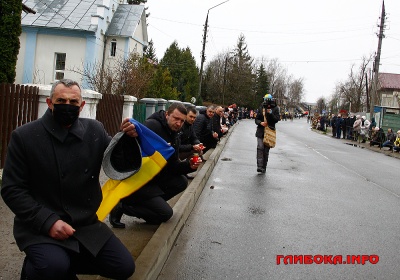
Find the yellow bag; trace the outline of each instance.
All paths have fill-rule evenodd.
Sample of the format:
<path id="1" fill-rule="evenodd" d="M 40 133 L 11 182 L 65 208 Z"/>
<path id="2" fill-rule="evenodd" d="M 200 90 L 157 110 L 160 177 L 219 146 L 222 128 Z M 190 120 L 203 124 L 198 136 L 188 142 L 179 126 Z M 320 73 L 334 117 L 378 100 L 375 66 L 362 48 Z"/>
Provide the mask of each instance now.
<path id="1" fill-rule="evenodd" d="M 270 148 L 274 148 L 276 144 L 276 130 L 268 126 L 268 125 L 265 115 L 265 109 L 263 108 L 264 121 L 267 123 L 267 125 L 264 129 L 264 135 L 263 142 L 265 146 Z"/>

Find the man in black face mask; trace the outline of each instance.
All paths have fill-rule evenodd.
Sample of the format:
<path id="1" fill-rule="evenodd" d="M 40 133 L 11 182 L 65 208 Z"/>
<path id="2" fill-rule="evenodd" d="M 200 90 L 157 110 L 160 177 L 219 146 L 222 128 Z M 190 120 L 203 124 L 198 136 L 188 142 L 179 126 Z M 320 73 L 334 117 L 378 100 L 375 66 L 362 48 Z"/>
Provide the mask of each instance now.
<path id="1" fill-rule="evenodd" d="M 85 100 L 82 100 L 81 92 L 80 88 L 78 84 L 71 81 L 72 82 L 66 83 L 55 83 L 52 87 L 50 97 L 46 99 L 49 108 L 52 112 L 52 114 L 56 122 L 58 122 L 62 127 L 68 128 L 78 119 L 79 115 L 85 104 Z"/>
<path id="2" fill-rule="evenodd" d="M 12 134 L 7 153 L 7 157 L 3 173 L 1 194 L 4 201 L 15 214 L 14 229 L 14 236 L 19 249 L 25 252 L 26 256 L 20 279 L 77 279 L 75 274 L 95 274 L 114 279 L 127 279 L 133 274 L 135 267 L 131 254 L 105 223 L 99 222 L 96 212 L 102 200 L 99 176 L 104 152 L 111 140 L 101 123 L 95 120 L 77 117 L 86 103 L 82 99 L 79 84 L 71 80 L 61 80 L 54 84 L 47 102 L 49 108 L 41 118 L 17 128 Z M 120 141 L 127 141 L 125 147 L 138 136 L 133 124 L 126 117 L 121 124 L 121 130 L 126 133 Z"/>

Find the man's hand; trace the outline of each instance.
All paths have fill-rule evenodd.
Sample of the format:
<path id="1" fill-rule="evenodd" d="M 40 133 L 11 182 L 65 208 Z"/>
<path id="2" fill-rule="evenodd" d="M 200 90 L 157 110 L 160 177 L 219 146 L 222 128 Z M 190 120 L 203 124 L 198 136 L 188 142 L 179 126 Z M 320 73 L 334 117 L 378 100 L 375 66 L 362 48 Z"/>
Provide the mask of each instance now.
<path id="1" fill-rule="evenodd" d="M 61 220 L 57 220 L 50 229 L 49 232 L 49 236 L 57 240 L 63 240 L 67 239 L 74 234 L 75 230 L 68 224 Z"/>
<path id="2" fill-rule="evenodd" d="M 121 132 L 122 131 L 126 134 L 131 137 L 137 137 L 138 135 L 136 130 L 134 124 L 132 124 L 129 120 L 129 118 L 125 118 L 122 122 L 120 128 Z"/>
<path id="3" fill-rule="evenodd" d="M 267 122 L 261 122 L 260 125 L 264 127 L 268 126 L 267 125 Z"/>
<path id="4" fill-rule="evenodd" d="M 213 136 L 214 138 L 218 138 L 218 133 L 217 132 L 213 132 Z"/>
<path id="5" fill-rule="evenodd" d="M 199 156 L 196 162 L 192 162 L 192 160 L 189 160 L 190 166 L 193 170 L 197 170 L 199 166 L 202 162 L 201 158 Z"/>
<path id="6" fill-rule="evenodd" d="M 192 148 L 193 150 L 199 153 L 201 153 L 204 147 L 201 143 L 199 144 L 193 145 Z"/>

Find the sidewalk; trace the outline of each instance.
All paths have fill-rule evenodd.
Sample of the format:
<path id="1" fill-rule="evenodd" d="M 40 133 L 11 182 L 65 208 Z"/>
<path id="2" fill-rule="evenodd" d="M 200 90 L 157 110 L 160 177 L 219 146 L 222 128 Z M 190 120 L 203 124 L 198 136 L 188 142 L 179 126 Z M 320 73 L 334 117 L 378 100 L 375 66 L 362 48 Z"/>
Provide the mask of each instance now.
<path id="1" fill-rule="evenodd" d="M 331 127 L 328 127 L 326 132 L 320 131 L 321 130 L 312 129 L 312 131 L 322 134 L 326 135 L 327 137 L 331 137 L 336 140 L 341 141 L 345 144 L 351 145 L 359 148 L 366 149 L 384 154 L 388 156 L 394 157 L 400 159 L 400 153 L 398 152 L 394 152 L 387 149 L 389 148 L 380 148 L 377 146 L 370 146 L 369 142 L 367 139 L 366 143 L 362 143 L 359 141 L 355 141 L 347 139 L 341 139 L 333 138 L 332 136 L 332 132 Z"/>

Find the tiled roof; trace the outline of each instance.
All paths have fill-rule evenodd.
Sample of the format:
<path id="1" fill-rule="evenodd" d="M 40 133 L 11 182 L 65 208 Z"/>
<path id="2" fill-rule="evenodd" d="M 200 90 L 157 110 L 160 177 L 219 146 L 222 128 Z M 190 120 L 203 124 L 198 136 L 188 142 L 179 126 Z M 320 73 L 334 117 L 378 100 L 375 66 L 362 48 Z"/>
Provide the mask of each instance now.
<path id="1" fill-rule="evenodd" d="M 106 33 L 107 36 L 114 36 L 129 37 L 133 35 L 137 26 L 140 21 L 142 13 L 143 13 L 144 7 L 143 5 L 134 5 L 122 4 L 118 6 L 118 7 L 114 14 L 114 15 Z"/>
<path id="2" fill-rule="evenodd" d="M 400 88 L 400 74 L 384 73 L 379 73 L 379 88 L 382 89 L 388 89 L 399 90 Z"/>
<path id="3" fill-rule="evenodd" d="M 97 25 L 91 25 L 91 16 L 96 14 L 98 5 L 101 5 L 102 1 L 100 0 L 23 0 L 23 4 L 36 11 L 36 14 L 22 14 L 22 26 L 37 26 L 53 28 L 57 28 L 77 30 L 83 30 L 96 31 Z"/>

